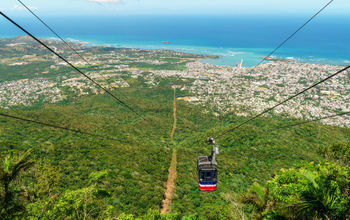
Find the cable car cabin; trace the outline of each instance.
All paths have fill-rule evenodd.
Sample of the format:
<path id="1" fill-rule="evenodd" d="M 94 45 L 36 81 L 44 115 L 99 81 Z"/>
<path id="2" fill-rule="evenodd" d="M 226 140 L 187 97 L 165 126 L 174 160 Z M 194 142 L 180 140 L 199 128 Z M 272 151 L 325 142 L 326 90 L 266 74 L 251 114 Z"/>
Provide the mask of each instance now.
<path id="1" fill-rule="evenodd" d="M 212 164 L 210 160 L 210 156 L 200 156 L 199 158 L 198 156 L 197 166 L 198 178 L 198 182 L 199 190 L 206 191 L 212 191 L 216 190 L 217 180 L 217 173 L 216 164 Z"/>
<path id="2" fill-rule="evenodd" d="M 212 155 L 210 156 L 199 156 L 197 160 L 197 168 L 198 182 L 199 190 L 204 191 L 215 191 L 217 187 L 217 163 L 215 159 L 215 155 L 219 153 L 214 141 L 211 137 L 210 139 L 206 140 L 213 145 Z"/>

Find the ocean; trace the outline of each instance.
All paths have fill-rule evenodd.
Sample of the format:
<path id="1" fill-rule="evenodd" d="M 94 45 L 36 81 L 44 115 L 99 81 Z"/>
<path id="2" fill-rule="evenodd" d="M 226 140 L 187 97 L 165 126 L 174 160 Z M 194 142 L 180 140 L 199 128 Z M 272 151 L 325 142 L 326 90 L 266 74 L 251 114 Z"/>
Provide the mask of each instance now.
<path id="1" fill-rule="evenodd" d="M 42 17 L 54 30 L 67 40 L 74 41 L 85 41 L 92 45 L 109 45 L 115 47 L 154 49 L 169 49 L 184 52 L 213 55 L 219 55 L 219 59 L 202 60 L 202 62 L 220 65 L 235 65 L 243 59 L 243 66 L 254 66 L 265 56 L 292 33 L 312 15 L 300 15 L 294 16 L 256 16 L 252 15 L 236 16 L 191 16 L 187 15 L 161 16 L 90 16 L 72 16 L 60 17 L 46 16 Z M 317 17 L 273 55 L 276 57 L 306 62 L 341 65 L 350 65 L 350 16 L 341 16 L 321 14 Z M 14 16 L 13 19 L 36 36 L 43 38 L 55 38 L 41 23 L 31 16 Z M 3 18 L 0 18 L 0 37 L 13 37 L 24 35 L 20 30 Z M 162 43 L 162 41 L 170 41 L 169 45 Z"/>

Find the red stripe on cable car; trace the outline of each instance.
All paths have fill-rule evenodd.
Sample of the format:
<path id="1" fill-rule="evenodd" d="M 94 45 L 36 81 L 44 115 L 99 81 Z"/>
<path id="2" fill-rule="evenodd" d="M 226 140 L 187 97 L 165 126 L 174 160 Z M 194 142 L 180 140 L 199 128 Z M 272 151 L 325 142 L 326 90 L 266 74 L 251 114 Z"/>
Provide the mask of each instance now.
<path id="1" fill-rule="evenodd" d="M 204 191 L 215 191 L 217 188 L 216 184 L 215 186 L 202 186 L 198 183 L 199 190 Z"/>

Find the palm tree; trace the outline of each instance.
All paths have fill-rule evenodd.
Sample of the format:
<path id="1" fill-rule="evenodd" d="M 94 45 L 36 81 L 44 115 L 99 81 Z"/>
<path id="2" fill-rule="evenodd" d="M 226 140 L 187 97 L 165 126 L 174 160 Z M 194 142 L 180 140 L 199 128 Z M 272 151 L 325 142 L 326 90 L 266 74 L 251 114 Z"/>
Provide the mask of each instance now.
<path id="1" fill-rule="evenodd" d="M 248 193 L 244 195 L 242 199 L 242 203 L 252 205 L 254 213 L 252 217 L 256 219 L 263 219 L 263 213 L 266 209 L 268 205 L 268 198 L 267 200 L 268 193 L 267 189 L 261 186 L 257 183 L 254 183 L 250 188 Z"/>
<path id="2" fill-rule="evenodd" d="M 346 213 L 349 210 L 344 210 L 340 213 L 335 211 L 335 207 L 338 202 L 339 198 L 337 194 L 337 187 L 331 184 L 329 180 L 321 183 L 312 172 L 308 171 L 304 171 L 300 174 L 309 182 L 309 189 L 302 192 L 299 201 L 281 208 L 281 213 L 287 217 L 299 219 L 342 219 L 346 220 Z"/>
<path id="3" fill-rule="evenodd" d="M 4 192 L 1 199 L 2 200 L 2 204 L 0 208 L 0 212 L 7 211 L 10 203 L 13 199 L 13 195 L 10 191 L 9 187 L 12 182 L 19 177 L 22 172 L 30 168 L 33 164 L 33 163 L 30 159 L 30 150 L 29 150 L 22 154 L 15 156 L 11 152 L 9 155 L 5 156 L 1 163 L 0 164 L 0 183 L 2 186 L 4 190 Z"/>

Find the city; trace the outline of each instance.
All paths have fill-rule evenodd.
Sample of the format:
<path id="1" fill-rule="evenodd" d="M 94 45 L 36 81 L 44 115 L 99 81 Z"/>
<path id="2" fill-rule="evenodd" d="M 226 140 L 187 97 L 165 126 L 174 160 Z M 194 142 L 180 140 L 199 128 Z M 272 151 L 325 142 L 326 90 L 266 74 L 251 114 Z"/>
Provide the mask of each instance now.
<path id="1" fill-rule="evenodd" d="M 229 113 L 238 116 L 247 116 L 258 113 L 299 92 L 309 86 L 341 69 L 340 66 L 305 63 L 283 60 L 270 61 L 255 68 L 251 67 L 242 67 L 217 66 L 201 63 L 199 59 L 211 57 L 163 50 L 151 50 L 112 48 L 106 46 L 94 47 L 86 47 L 84 43 L 75 43 L 75 45 L 89 62 L 88 66 L 74 54 L 70 52 L 64 53 L 73 64 L 85 70 L 90 77 L 101 83 L 107 88 L 112 90 L 119 87 L 129 87 L 128 78 L 136 79 L 141 76 L 149 87 L 157 86 L 160 78 L 176 77 L 185 83 L 176 86 L 183 91 L 187 91 L 190 95 L 186 97 L 177 97 L 182 100 L 208 107 L 218 114 Z M 41 57 L 25 49 L 36 44 L 24 36 L 16 39 L 4 40 L 6 44 L 1 46 L 2 50 L 11 51 L 12 56 L 0 59 L 1 65 L 9 67 L 19 67 L 33 63 L 43 63 L 43 67 L 29 77 L 23 77 L 17 80 L 3 80 L 0 84 L 0 106 L 4 108 L 20 105 L 29 106 L 37 102 L 55 103 L 64 100 L 66 96 L 62 91 L 69 89 L 76 91 L 75 95 L 79 96 L 100 93 L 100 91 L 84 77 L 76 73 L 67 65 L 38 46 L 34 51 L 40 51 Z M 344 73 L 322 84 L 303 95 L 290 101 L 284 105 L 277 108 L 273 113 L 295 118 L 308 120 L 350 110 L 349 102 L 350 96 L 350 73 Z M 344 116 L 342 120 L 328 119 L 321 121 L 326 124 L 350 127 L 350 117 Z M 47 42 L 57 51 L 63 53 L 64 48 L 58 42 L 51 40 Z M 27 54 L 17 53 L 13 50 L 27 51 Z M 48 73 L 54 71 L 54 75 Z"/>

